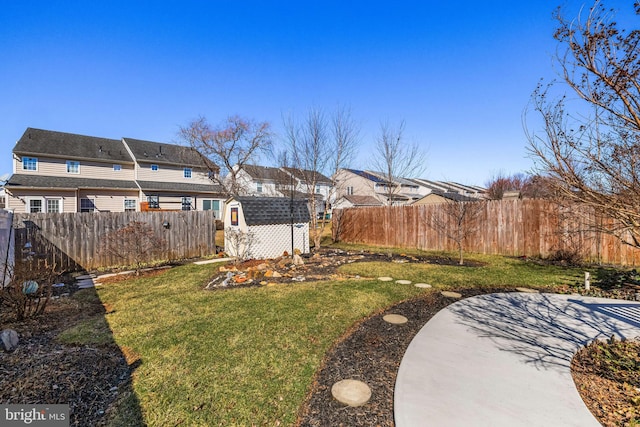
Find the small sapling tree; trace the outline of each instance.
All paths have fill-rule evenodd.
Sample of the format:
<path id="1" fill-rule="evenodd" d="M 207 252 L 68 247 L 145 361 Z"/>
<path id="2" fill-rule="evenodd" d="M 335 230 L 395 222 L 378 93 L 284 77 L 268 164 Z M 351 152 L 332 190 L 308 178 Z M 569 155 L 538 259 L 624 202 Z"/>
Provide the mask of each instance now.
<path id="1" fill-rule="evenodd" d="M 117 258 L 124 265 L 134 265 L 136 274 L 139 275 L 141 268 L 147 263 L 153 260 L 155 256 L 161 253 L 165 245 L 164 239 L 158 237 L 154 231 L 147 223 L 138 221 L 132 221 L 127 225 L 111 232 L 105 234 L 101 242 L 100 253 Z"/>

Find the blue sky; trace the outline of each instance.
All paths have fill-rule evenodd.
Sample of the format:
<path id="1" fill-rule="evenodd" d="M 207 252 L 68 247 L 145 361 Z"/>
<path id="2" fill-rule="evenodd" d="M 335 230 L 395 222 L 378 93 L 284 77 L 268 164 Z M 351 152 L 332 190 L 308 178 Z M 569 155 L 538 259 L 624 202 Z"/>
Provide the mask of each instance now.
<path id="1" fill-rule="evenodd" d="M 233 114 L 271 123 L 276 131 L 280 131 L 283 113 L 304 114 L 311 106 L 331 110 L 340 105 L 348 105 L 361 126 L 361 149 L 354 167 L 367 168 L 374 139 L 381 122 L 397 123 L 404 119 L 408 141 L 419 143 L 428 154 L 424 178 L 482 185 L 494 174 L 526 171 L 532 164 L 527 155 L 521 116 L 539 79 L 555 77 L 551 59 L 556 49 L 551 14 L 558 4 L 553 1 L 456 1 L 337 2 L 125 1 L 38 1 L 3 2 L 0 12 L 0 173 L 11 172 L 11 149 L 27 127 L 32 127 L 111 138 L 129 137 L 164 142 L 175 142 L 178 127 L 203 114 L 214 124 Z"/>

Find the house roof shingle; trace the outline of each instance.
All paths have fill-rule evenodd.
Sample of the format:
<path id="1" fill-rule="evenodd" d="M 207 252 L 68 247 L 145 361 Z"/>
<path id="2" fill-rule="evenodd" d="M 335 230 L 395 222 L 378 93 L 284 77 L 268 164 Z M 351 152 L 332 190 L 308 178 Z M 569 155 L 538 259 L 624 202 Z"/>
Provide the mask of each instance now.
<path id="1" fill-rule="evenodd" d="M 304 169 L 287 167 L 282 168 L 299 180 L 306 183 L 307 181 L 311 182 L 331 184 L 331 180 L 327 177 L 317 172 Z"/>
<path id="2" fill-rule="evenodd" d="M 191 147 L 135 139 L 126 137 L 128 138 L 122 138 L 131 151 L 135 159 L 139 162 L 158 163 L 189 166 L 204 168 L 211 167 L 217 169 L 217 167 Z"/>
<path id="3" fill-rule="evenodd" d="M 284 172 L 278 168 L 254 165 L 244 165 L 242 168 L 251 178 L 261 180 L 266 180 L 278 182 L 289 182 L 289 176 Z"/>
<path id="4" fill-rule="evenodd" d="M 43 155 L 79 159 L 87 159 L 123 163 L 134 163 L 132 159 L 120 140 L 103 138 L 76 134 L 31 128 L 27 128 L 22 136 L 13 149 L 13 153 L 38 156 Z"/>
<path id="5" fill-rule="evenodd" d="M 381 206 L 384 204 L 379 200 L 373 196 L 361 195 L 346 195 L 342 197 L 348 201 L 355 206 Z"/>
<path id="6" fill-rule="evenodd" d="M 138 187 L 134 181 L 126 180 L 95 179 L 91 178 L 45 176 L 26 174 L 14 174 L 9 178 L 4 187 L 10 190 L 19 188 L 50 189 L 50 188 L 65 189 L 125 189 L 138 190 Z"/>
<path id="7" fill-rule="evenodd" d="M 257 225 L 282 224 L 291 224 L 293 215 L 293 223 L 306 223 L 311 220 L 306 200 L 295 200 L 279 197 L 234 197 L 229 200 L 236 200 L 241 203 L 245 221 L 248 226 Z"/>

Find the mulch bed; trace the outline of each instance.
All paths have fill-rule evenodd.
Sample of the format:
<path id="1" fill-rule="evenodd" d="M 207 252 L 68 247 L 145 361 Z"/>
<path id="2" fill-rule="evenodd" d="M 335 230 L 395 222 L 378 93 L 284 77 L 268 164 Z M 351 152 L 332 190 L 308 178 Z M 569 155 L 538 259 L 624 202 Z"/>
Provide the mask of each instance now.
<path id="1" fill-rule="evenodd" d="M 20 340 L 18 348 L 12 353 L 0 352 L 0 404 L 70 404 L 70 426 L 99 426 L 106 422 L 105 415 L 114 402 L 124 393 L 130 392 L 130 368 L 121 351 L 115 344 L 106 346 L 72 346 L 58 343 L 55 338 L 61 331 L 86 318 L 103 314 L 105 309 L 98 303 L 81 303 L 69 298 L 62 298 L 50 302 L 44 315 L 19 322 L 6 322 L 6 313 L 0 313 L 0 330 L 8 328 L 17 330 Z"/>
<path id="2" fill-rule="evenodd" d="M 348 426 L 394 426 L 393 394 L 397 372 L 404 353 L 414 336 L 436 313 L 457 300 L 445 297 L 437 292 L 433 292 L 422 297 L 403 302 L 376 314 L 356 325 L 344 335 L 328 353 L 321 368 L 317 373 L 307 398 L 299 413 L 297 425 L 301 427 Z M 333 399 L 331 392 L 332 385 L 343 379 L 356 379 L 364 382 L 371 388 L 372 396 L 369 402 L 361 407 L 348 407 Z M 503 288 L 493 290 L 486 289 L 467 289 L 458 291 L 464 297 L 468 297 L 493 292 L 505 292 L 511 290 Z M 409 319 L 407 323 L 398 325 L 386 323 L 382 318 L 387 314 L 400 314 Z"/>

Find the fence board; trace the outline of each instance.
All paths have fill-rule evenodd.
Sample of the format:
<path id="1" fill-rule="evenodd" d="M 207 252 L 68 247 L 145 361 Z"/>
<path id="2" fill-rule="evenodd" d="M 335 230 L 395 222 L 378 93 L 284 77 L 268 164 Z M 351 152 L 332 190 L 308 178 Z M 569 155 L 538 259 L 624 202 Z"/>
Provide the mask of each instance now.
<path id="1" fill-rule="evenodd" d="M 589 225 L 596 217 L 595 212 L 585 207 L 579 206 L 561 207 L 550 200 L 520 200 L 486 201 L 479 216 L 477 230 L 465 243 L 465 251 L 513 256 L 549 256 L 560 251 L 580 253 L 586 260 L 614 264 L 635 266 L 640 258 L 640 250 L 625 244 L 614 236 L 594 231 Z M 355 208 L 335 210 L 333 224 L 337 239 L 344 242 L 435 250 L 455 251 L 457 245 L 433 226 L 435 217 L 442 221 L 449 221 L 450 227 L 454 227 L 453 221 L 447 217 L 444 204 L 433 205 Z"/>
<path id="2" fill-rule="evenodd" d="M 60 213 L 50 214 L 38 213 L 34 214 L 20 213 L 14 214 L 13 223 L 16 239 L 16 254 L 19 258 L 26 243 L 31 242 L 37 255 L 46 258 L 46 262 L 55 263 L 58 268 L 71 271 L 80 269 L 91 270 L 98 268 L 121 265 L 123 261 L 99 249 L 101 242 L 106 234 L 125 226 L 134 220 L 148 224 L 158 237 L 166 242 L 159 258 L 166 260 L 187 259 L 215 254 L 215 219 L 212 211 L 160 212 L 86 213 Z M 171 225 L 169 229 L 165 229 L 162 224 L 166 219 Z"/>

